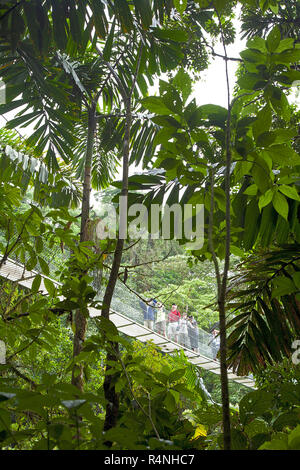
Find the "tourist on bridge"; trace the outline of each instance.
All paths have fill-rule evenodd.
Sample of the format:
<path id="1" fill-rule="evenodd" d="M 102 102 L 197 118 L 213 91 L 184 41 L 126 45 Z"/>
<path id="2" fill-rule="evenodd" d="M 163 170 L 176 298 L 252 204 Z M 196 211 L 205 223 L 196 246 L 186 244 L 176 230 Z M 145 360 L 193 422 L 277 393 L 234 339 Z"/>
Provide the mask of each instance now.
<path id="1" fill-rule="evenodd" d="M 141 299 L 140 298 L 139 302 L 143 315 L 143 317 L 144 323 L 147 318 L 147 308 L 148 308 L 146 303 Z"/>
<path id="2" fill-rule="evenodd" d="M 168 318 L 168 322 L 167 335 L 169 339 L 177 342 L 178 340 L 178 335 L 177 330 L 178 326 L 178 322 L 180 318 L 180 313 L 177 309 L 177 305 L 172 303 L 172 307 L 170 312 L 169 313 Z"/>
<path id="3" fill-rule="evenodd" d="M 155 327 L 155 331 L 160 334 L 166 336 L 166 313 L 164 307 L 162 303 L 158 302 L 157 305 L 156 320 Z"/>
<path id="4" fill-rule="evenodd" d="M 179 319 L 178 324 L 178 343 L 185 347 L 189 347 L 188 327 L 187 324 L 188 323 L 187 318 L 187 314 L 185 313 L 183 313 L 182 317 Z"/>
<path id="5" fill-rule="evenodd" d="M 215 328 L 212 332 L 212 337 L 213 335 L 211 342 L 210 342 L 212 350 L 213 359 L 216 359 L 216 357 L 220 347 L 220 342 L 219 331 L 216 329 Z"/>
<path id="6" fill-rule="evenodd" d="M 148 328 L 153 330 L 154 326 L 155 316 L 155 311 L 156 311 L 155 307 L 157 302 L 156 299 L 150 299 L 149 304 L 147 308 L 147 310 L 144 314 L 144 326 L 146 326 Z"/>
<path id="7" fill-rule="evenodd" d="M 188 318 L 188 325 L 187 323 L 188 329 L 188 333 L 190 344 L 191 349 L 196 352 L 198 352 L 199 344 L 199 330 L 197 322 L 195 318 L 191 315 Z"/>

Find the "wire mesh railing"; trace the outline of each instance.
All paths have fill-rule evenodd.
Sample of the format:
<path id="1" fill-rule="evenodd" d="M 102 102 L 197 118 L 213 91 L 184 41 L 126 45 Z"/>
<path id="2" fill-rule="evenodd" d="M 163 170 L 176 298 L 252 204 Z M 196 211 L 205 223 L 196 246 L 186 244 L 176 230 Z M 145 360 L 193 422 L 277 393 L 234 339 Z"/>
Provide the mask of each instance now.
<path id="1" fill-rule="evenodd" d="M 215 359 L 218 348 L 218 344 L 213 335 L 202 329 L 195 323 L 192 329 L 188 319 L 185 327 L 183 319 L 178 322 L 177 328 L 174 335 L 169 335 L 168 312 L 165 312 L 165 327 L 162 332 L 158 327 L 158 323 L 156 320 L 156 315 L 154 315 L 153 327 L 153 331 L 164 335 L 167 339 L 171 339 L 179 344 L 192 350 L 210 359 Z M 119 313 L 134 321 L 136 324 L 144 325 L 144 313 L 141 307 L 139 297 L 122 282 L 118 280 L 112 297 L 111 310 Z M 64 252 L 58 244 L 51 248 L 45 244 L 40 256 L 46 262 L 49 269 L 49 277 L 57 281 L 59 280 L 59 274 L 65 266 L 65 262 L 69 258 L 70 254 L 66 249 Z M 30 259 L 30 254 L 25 249 L 21 257 L 17 255 L 15 251 L 9 255 L 10 259 L 25 265 Z M 97 288 L 98 282 L 94 282 L 94 287 L 97 291 L 96 300 L 102 302 L 105 290 L 105 283 Z M 41 266 L 38 257 L 34 270 L 38 272 L 42 272 Z M 93 278 L 97 279 L 97 273 L 95 270 Z M 11 244 L 17 236 L 16 234 L 10 241 Z"/>
<path id="2" fill-rule="evenodd" d="M 193 350 L 199 354 L 209 358 L 214 359 L 218 348 L 218 343 L 212 334 L 202 329 L 197 324 L 193 328 L 189 328 L 188 320 L 179 320 L 178 323 L 175 334 L 171 337 L 168 326 L 168 312 L 165 310 L 165 327 L 163 333 L 157 324 L 161 322 L 161 318 L 157 322 L 157 312 L 154 312 L 153 331 L 164 335 L 169 339 L 173 340 L 179 344 Z M 131 319 L 137 324 L 144 325 L 144 312 L 140 304 L 140 300 L 137 295 L 130 290 L 126 285 L 120 281 L 117 282 L 111 304 L 111 309 Z M 104 286 L 99 290 L 96 299 L 100 302 L 102 301 L 104 294 Z M 184 321 L 188 322 L 185 329 Z M 185 330 L 182 334 L 181 332 Z"/>

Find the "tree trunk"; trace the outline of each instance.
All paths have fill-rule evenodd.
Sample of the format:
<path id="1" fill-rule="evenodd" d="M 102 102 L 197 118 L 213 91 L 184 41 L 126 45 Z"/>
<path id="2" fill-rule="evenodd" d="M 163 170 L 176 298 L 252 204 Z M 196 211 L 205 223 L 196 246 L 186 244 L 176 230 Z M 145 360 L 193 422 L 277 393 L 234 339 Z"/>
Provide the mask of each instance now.
<path id="1" fill-rule="evenodd" d="M 220 369 L 222 404 L 223 428 L 223 436 L 224 450 L 231 450 L 231 436 L 230 413 L 230 408 L 229 395 L 228 384 L 227 363 L 226 358 L 227 354 L 226 325 L 226 315 L 225 304 L 222 299 L 219 303 L 219 314 L 220 336 Z"/>
<path id="2" fill-rule="evenodd" d="M 90 209 L 91 176 L 92 160 L 96 125 L 95 112 L 96 104 L 93 102 L 88 111 L 88 130 L 87 145 L 85 159 L 85 166 L 82 203 L 81 216 L 81 223 L 80 242 L 88 241 L 89 237 L 88 230 L 88 225 Z M 79 310 L 77 309 L 74 320 L 75 330 L 73 342 L 73 357 L 78 356 L 82 349 L 85 338 L 87 326 L 87 317 Z M 72 375 L 72 384 L 76 386 L 79 390 L 83 391 L 83 366 L 78 366 L 73 368 Z"/>
<path id="3" fill-rule="evenodd" d="M 231 139 L 231 118 L 232 106 L 230 94 L 230 88 L 228 62 L 226 43 L 221 19 L 217 10 L 215 9 L 219 20 L 220 30 L 224 51 L 227 93 L 227 100 L 228 108 L 226 128 L 225 143 L 226 168 L 225 175 L 226 217 L 225 215 L 226 225 L 225 256 L 223 273 L 221 287 L 219 291 L 218 300 L 220 328 L 220 357 L 221 379 L 222 401 L 223 425 L 223 436 L 224 450 L 231 450 L 231 434 L 230 411 L 229 392 L 228 388 L 227 357 L 226 319 L 226 302 L 228 275 L 230 265 L 231 245 L 231 189 L 230 185 L 231 181 L 231 164 L 232 160 Z"/>
<path id="4" fill-rule="evenodd" d="M 223 276 L 221 277 L 219 265 L 216 255 L 213 242 L 213 230 L 214 208 L 214 173 L 211 169 L 210 179 L 211 193 L 208 236 L 209 247 L 214 265 L 215 269 L 217 284 L 217 290 L 220 336 L 220 373 L 222 399 L 223 435 L 224 450 L 229 450 L 231 446 L 230 415 L 229 397 L 228 384 L 227 365 L 226 359 L 227 355 L 226 332 L 226 312 L 225 303 L 226 299 L 227 279 L 229 266 L 230 242 L 230 219 L 228 222 L 228 217 L 230 217 L 230 199 L 229 202 L 229 207 L 227 204 L 226 219 L 226 256 Z M 230 195 L 227 188 L 226 190 L 227 200 Z M 227 186 L 228 184 L 228 174 L 227 176 Z"/>
<path id="5" fill-rule="evenodd" d="M 226 209 L 226 230 L 225 253 L 224 269 L 221 288 L 219 294 L 218 302 L 219 310 L 220 332 L 220 358 L 221 380 L 222 401 L 223 423 L 224 446 L 224 450 L 231 450 L 231 434 L 230 409 L 227 364 L 227 349 L 226 326 L 226 302 L 228 275 L 230 265 L 231 243 L 231 190 L 230 185 L 231 175 L 230 177 L 232 155 L 231 148 L 231 108 L 229 88 L 228 70 L 226 65 L 227 82 L 228 86 L 228 112 L 226 130 L 226 160 L 225 183 Z"/>
<path id="6" fill-rule="evenodd" d="M 107 287 L 104 295 L 103 302 L 102 316 L 109 319 L 110 306 L 118 277 L 124 245 L 124 239 L 120 237 L 120 226 L 119 229 L 119 237 L 117 241 L 113 262 Z M 116 392 L 114 382 L 114 376 L 105 374 L 104 389 L 105 397 L 107 401 L 106 412 L 104 427 L 104 431 L 111 429 L 116 425 L 119 411 L 119 394 Z M 132 119 L 131 108 L 131 101 L 129 97 L 126 104 L 126 119 L 124 140 L 123 149 L 123 172 L 121 196 L 128 197 L 128 177 L 129 155 L 130 136 Z M 119 347 L 118 343 L 110 342 L 109 347 L 110 349 L 107 354 L 107 361 L 118 361 Z M 107 363 L 106 368 L 107 373 L 111 368 Z M 126 216 L 127 214 L 127 202 L 126 204 Z M 121 217 L 121 212 L 119 216 Z"/>

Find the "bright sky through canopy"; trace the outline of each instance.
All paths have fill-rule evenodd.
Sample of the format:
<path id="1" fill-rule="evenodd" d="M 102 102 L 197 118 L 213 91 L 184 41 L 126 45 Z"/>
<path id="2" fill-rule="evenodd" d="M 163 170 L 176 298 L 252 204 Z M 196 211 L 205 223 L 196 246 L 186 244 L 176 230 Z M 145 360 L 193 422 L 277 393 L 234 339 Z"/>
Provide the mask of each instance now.
<path id="1" fill-rule="evenodd" d="M 216 104 L 227 108 L 227 89 L 225 69 L 225 61 L 220 57 L 214 57 L 210 56 L 210 66 L 201 75 L 201 79 L 194 87 L 194 94 L 198 105 L 209 104 Z M 228 57 L 236 58 L 240 58 L 239 53 L 246 48 L 247 39 L 241 40 L 240 23 L 238 19 L 240 15 L 239 10 L 234 21 L 233 21 L 236 32 L 236 36 L 233 44 L 226 46 L 227 53 Z M 232 95 L 236 80 L 235 75 L 239 62 L 237 61 L 228 61 L 229 77 L 230 91 Z M 219 42 L 215 44 L 214 49 L 215 53 L 219 54 L 224 56 L 224 49 L 222 43 Z"/>

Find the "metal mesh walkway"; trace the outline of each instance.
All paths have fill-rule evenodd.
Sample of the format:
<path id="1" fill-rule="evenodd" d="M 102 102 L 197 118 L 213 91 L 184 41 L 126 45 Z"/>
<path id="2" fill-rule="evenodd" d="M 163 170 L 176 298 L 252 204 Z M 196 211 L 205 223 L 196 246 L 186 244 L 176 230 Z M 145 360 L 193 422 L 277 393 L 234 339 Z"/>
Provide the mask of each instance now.
<path id="1" fill-rule="evenodd" d="M 151 341 L 165 353 L 171 353 L 177 350 L 182 349 L 190 362 L 198 366 L 215 374 L 220 374 L 220 365 L 219 361 L 213 359 L 213 352 L 209 343 L 213 336 L 199 328 L 199 338 L 198 347 L 196 351 L 187 348 L 148 328 L 143 325 L 143 314 L 137 297 L 132 293 L 120 282 L 118 281 L 112 301 L 110 319 L 116 326 L 119 331 L 142 342 Z M 7 259 L 0 269 L 0 276 L 9 280 L 13 281 L 26 288 L 30 289 L 33 281 L 38 272 L 33 270 L 31 271 L 26 270 L 23 264 L 11 259 Z M 244 376 L 238 376 L 230 370 L 228 370 L 228 379 L 251 388 L 255 388 L 253 378 Z M 101 311 L 94 308 L 89 308 L 90 317 L 101 316 Z M 43 281 L 47 276 L 41 275 L 42 279 L 39 291 L 47 295 L 47 291 Z M 102 299 L 103 292 L 99 291 L 97 298 Z M 59 287 L 59 283 L 51 277 L 52 282 Z M 50 273 L 56 268 L 52 266 Z"/>

